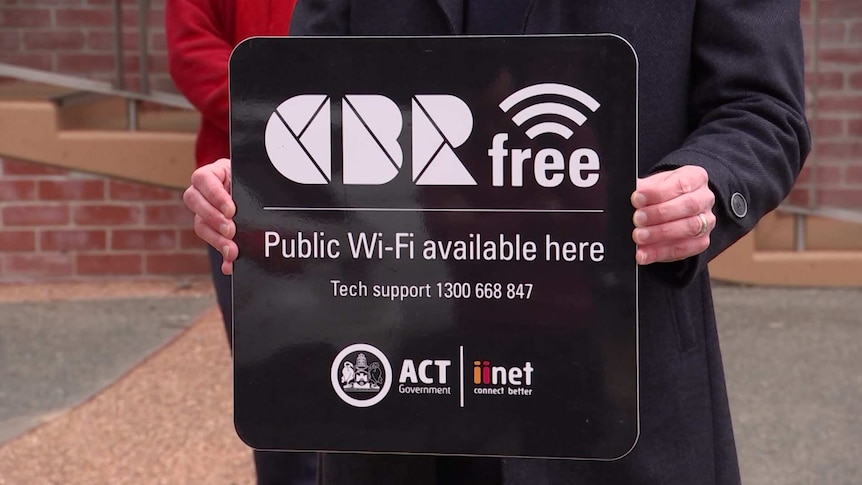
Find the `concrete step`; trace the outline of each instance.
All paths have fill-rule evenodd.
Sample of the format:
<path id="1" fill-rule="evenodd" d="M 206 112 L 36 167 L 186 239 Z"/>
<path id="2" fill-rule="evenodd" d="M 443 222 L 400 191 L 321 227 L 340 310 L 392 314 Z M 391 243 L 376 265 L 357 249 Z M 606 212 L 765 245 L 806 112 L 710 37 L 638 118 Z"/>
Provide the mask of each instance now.
<path id="1" fill-rule="evenodd" d="M 152 130 L 130 131 L 108 128 L 111 123 L 120 124 L 115 117 L 95 118 L 92 123 L 99 126 L 76 126 L 71 119 L 64 120 L 62 110 L 57 104 L 49 100 L 21 100 L 7 99 L 0 102 L 0 155 L 35 162 L 167 187 L 182 188 L 187 186 L 194 164 L 193 152 L 195 136 L 194 113 L 180 113 L 172 111 L 153 112 L 141 118 L 145 125 Z"/>

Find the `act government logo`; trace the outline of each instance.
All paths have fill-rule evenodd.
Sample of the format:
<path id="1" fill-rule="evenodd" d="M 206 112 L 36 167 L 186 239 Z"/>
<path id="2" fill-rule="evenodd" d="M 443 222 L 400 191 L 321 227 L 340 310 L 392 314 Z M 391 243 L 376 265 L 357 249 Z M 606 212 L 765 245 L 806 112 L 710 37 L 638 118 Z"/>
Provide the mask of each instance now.
<path id="1" fill-rule="evenodd" d="M 296 183 L 312 185 L 332 183 L 332 98 L 324 94 L 301 94 L 283 101 L 270 116 L 265 129 L 264 144 L 271 163 L 282 176 Z M 343 161 L 342 183 L 346 185 L 383 185 L 394 179 L 401 172 L 405 157 L 398 141 L 405 123 L 401 108 L 390 98 L 377 94 L 349 94 L 341 98 Z M 471 186 L 482 185 L 470 172 L 456 153 L 456 149 L 467 142 L 473 131 L 474 123 L 473 113 L 465 101 L 451 94 L 417 94 L 412 96 L 409 126 L 412 143 L 412 182 L 421 186 Z M 489 143 L 487 154 L 493 167 L 492 186 L 503 186 L 508 179 L 513 187 L 523 186 L 525 177 L 533 176 L 541 187 L 556 187 L 568 182 L 580 188 L 592 187 L 598 180 L 600 163 L 598 154 L 591 148 L 579 148 L 568 155 L 550 147 L 536 150 L 506 146 L 511 136 L 506 132 L 498 132 Z M 516 127 L 522 129 L 531 140 L 545 136 L 559 137 L 568 140 L 601 105 L 589 94 L 572 86 L 556 83 L 539 83 L 519 89 L 502 100 L 498 105 Z M 525 174 L 525 162 L 535 169 Z"/>
<path id="2" fill-rule="evenodd" d="M 392 370 L 390 362 L 382 351 L 371 345 L 362 343 L 351 345 L 343 349 L 334 359 L 331 369 L 331 382 L 335 392 L 341 400 L 354 407 L 370 407 L 382 401 L 388 393 L 392 384 Z"/>

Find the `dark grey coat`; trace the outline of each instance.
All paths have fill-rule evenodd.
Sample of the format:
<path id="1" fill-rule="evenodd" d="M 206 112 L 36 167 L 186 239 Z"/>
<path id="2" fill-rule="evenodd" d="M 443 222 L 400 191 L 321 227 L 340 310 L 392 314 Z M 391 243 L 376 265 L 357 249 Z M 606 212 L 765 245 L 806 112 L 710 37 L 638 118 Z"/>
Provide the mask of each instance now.
<path id="1" fill-rule="evenodd" d="M 740 480 L 706 264 L 751 229 L 763 215 L 777 206 L 790 190 L 810 146 L 804 114 L 802 50 L 798 0 L 533 0 L 523 19 L 523 33 L 615 33 L 631 42 L 639 57 L 639 108 L 640 169 L 642 175 L 692 163 L 706 168 L 716 200 L 717 225 L 706 253 L 679 263 L 653 265 L 640 273 L 640 389 L 641 435 L 635 449 L 621 460 L 606 463 L 507 459 L 500 462 L 482 462 L 501 469 L 504 484 L 737 484 Z M 291 35 L 439 35 L 463 33 L 464 0 L 300 0 L 293 16 Z M 323 458 L 323 482 L 336 484 L 431 483 L 456 483 L 450 478 L 441 478 L 440 462 L 430 457 L 328 455 Z M 486 483 L 482 478 L 473 478 L 464 483 Z"/>

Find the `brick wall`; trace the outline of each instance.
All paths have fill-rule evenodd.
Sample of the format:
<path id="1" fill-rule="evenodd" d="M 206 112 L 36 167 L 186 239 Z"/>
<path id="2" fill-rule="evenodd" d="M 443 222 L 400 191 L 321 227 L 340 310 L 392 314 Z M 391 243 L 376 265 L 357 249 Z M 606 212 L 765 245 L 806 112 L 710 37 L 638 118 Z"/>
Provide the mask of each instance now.
<path id="1" fill-rule="evenodd" d="M 862 209 L 862 0 L 817 0 L 820 22 L 819 35 L 819 70 L 814 72 L 811 54 L 815 36 L 812 20 L 813 0 L 802 0 L 802 15 L 806 44 L 809 107 L 813 107 L 815 90 L 819 107 L 816 119 L 811 120 L 817 135 L 816 150 L 789 201 L 798 205 L 824 204 Z M 114 79 L 112 0 L 0 0 L 0 61 L 109 81 Z M 173 91 L 173 85 L 167 73 L 164 28 L 164 0 L 151 0 L 148 42 L 150 50 L 151 85 L 157 89 Z M 124 51 L 127 81 L 132 88 L 138 86 L 138 21 L 136 0 L 123 0 Z M 813 173 L 818 190 L 810 191 Z"/>
<path id="2" fill-rule="evenodd" d="M 820 20 L 817 36 L 814 29 L 812 0 L 804 0 L 802 4 L 803 14 L 803 30 L 806 42 L 807 92 L 809 121 L 815 134 L 815 148 L 790 198 L 791 203 L 805 206 L 824 205 L 862 210 L 862 0 L 820 0 L 817 6 Z M 815 38 L 819 42 L 817 71 L 813 68 Z M 818 105 L 814 110 L 815 99 Z"/>
<path id="3" fill-rule="evenodd" d="M 109 276 L 148 278 L 171 275 L 204 274 L 209 271 L 203 244 L 192 231 L 192 217 L 182 204 L 180 192 L 58 169 L 6 158 L 0 160 L 0 282 L 34 280 L 99 278 Z"/>
<path id="4" fill-rule="evenodd" d="M 191 217 L 182 206 L 179 192 L 144 186 L 7 159 L 0 161 L 0 281 L 60 278 L 97 278 L 106 276 L 145 277 L 172 274 L 200 274 L 208 271 L 202 246 L 191 230 Z M 812 20 L 812 0 L 802 0 L 809 107 L 816 98 L 819 111 L 810 119 L 817 135 L 815 151 L 789 200 L 798 205 L 823 204 L 862 209 L 862 0 L 819 0 L 819 68 L 815 73 L 813 61 L 814 31 Z M 0 61 L 108 81 L 114 77 L 113 40 L 111 0 L 0 0 Z M 163 20 L 165 0 L 151 0 L 148 42 L 153 88 L 173 90 L 167 71 Z M 124 50 L 129 86 L 137 86 L 138 32 L 136 0 L 123 0 Z M 810 188 L 815 177 L 818 186 L 812 195 Z"/>
<path id="5" fill-rule="evenodd" d="M 113 14 L 113 0 L 0 0 L 0 62 L 112 82 L 115 77 Z M 153 89 L 174 91 L 168 72 L 164 26 L 164 0 L 150 0 L 151 8 L 148 21 L 148 38 L 144 39 L 149 49 L 150 84 Z M 139 85 L 139 53 L 138 9 L 135 0 L 122 0 L 123 48 L 127 87 L 134 89 Z"/>

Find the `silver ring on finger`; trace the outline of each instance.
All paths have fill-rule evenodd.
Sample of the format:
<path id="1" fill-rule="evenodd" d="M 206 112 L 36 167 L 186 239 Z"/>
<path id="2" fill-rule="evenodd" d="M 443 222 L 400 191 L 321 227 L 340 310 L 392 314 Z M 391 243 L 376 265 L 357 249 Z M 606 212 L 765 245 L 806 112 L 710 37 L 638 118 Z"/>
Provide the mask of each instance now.
<path id="1" fill-rule="evenodd" d="M 709 229 L 709 224 L 707 219 L 704 213 L 700 213 L 697 215 L 699 218 L 701 223 L 701 227 L 699 232 L 697 233 L 695 237 L 698 238 L 705 236 Z"/>

